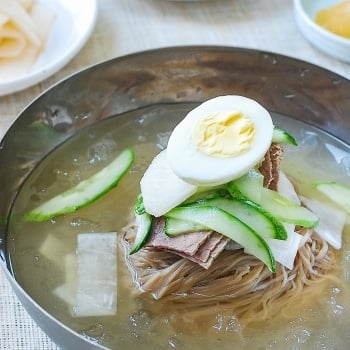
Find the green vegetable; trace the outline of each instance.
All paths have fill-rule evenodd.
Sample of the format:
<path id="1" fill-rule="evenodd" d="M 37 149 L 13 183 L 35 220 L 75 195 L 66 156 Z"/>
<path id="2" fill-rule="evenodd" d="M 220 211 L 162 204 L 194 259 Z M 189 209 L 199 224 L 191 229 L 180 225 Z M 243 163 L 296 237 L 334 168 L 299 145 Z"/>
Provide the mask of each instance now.
<path id="1" fill-rule="evenodd" d="M 217 198 L 221 197 L 230 196 L 226 185 L 220 185 L 220 186 L 209 188 L 202 187 L 197 190 L 197 192 L 183 202 L 181 205 L 195 203 L 199 201 L 200 201 L 213 198 Z"/>
<path id="2" fill-rule="evenodd" d="M 268 212 L 253 202 L 249 201 L 230 198 L 224 198 L 215 198 L 204 200 L 199 200 L 198 203 L 193 203 L 192 206 L 207 206 L 216 207 L 227 212 L 243 222 L 251 228 L 263 238 L 270 238 L 286 240 L 287 238 L 287 232 L 282 224 Z M 170 236 L 174 236 L 188 232 L 193 232 L 201 230 L 208 230 L 208 227 L 195 223 L 192 221 L 183 221 L 167 217 L 165 225 L 165 233 Z"/>
<path id="3" fill-rule="evenodd" d="M 261 199 L 261 194 L 263 186 L 263 181 L 264 179 L 262 174 L 254 169 L 250 169 L 248 173 L 237 179 L 232 181 L 227 184 L 227 188 L 230 193 L 232 197 L 239 199 L 244 199 L 244 200 L 248 199 L 254 201 L 252 202 L 260 203 Z"/>
<path id="4" fill-rule="evenodd" d="M 251 170 L 247 174 L 236 180 L 230 182 L 227 187 L 233 198 L 241 199 L 251 201 L 258 207 L 263 208 L 272 217 L 282 221 L 292 223 L 306 227 L 313 227 L 317 225 L 319 221 L 317 216 L 307 209 L 295 203 L 276 192 L 263 187 L 263 179 L 261 174 L 255 170 Z"/>
<path id="5" fill-rule="evenodd" d="M 270 238 L 286 240 L 287 238 L 287 233 L 283 225 L 269 213 L 253 202 L 242 200 L 223 198 L 217 198 L 215 199 L 210 199 L 205 201 L 200 205 L 209 206 L 213 206 L 221 209 L 236 217 L 250 227 L 263 238 Z"/>
<path id="6" fill-rule="evenodd" d="M 299 205 L 280 195 L 278 192 L 263 188 L 262 193 L 262 199 L 260 204 L 266 211 L 271 212 L 273 216 L 282 221 L 287 222 L 306 227 L 315 227 L 319 223 L 319 219 L 316 215 L 306 208 Z"/>
<path id="7" fill-rule="evenodd" d="M 132 148 L 125 148 L 118 157 L 114 159 L 111 163 L 89 178 L 80 182 L 78 185 L 54 197 L 28 213 L 24 217 L 26 221 L 44 221 L 56 216 L 72 212 L 91 203 L 116 186 L 120 180 L 130 167 L 134 159 L 134 154 Z"/>
<path id="8" fill-rule="evenodd" d="M 207 227 L 192 221 L 187 221 L 179 219 L 172 218 L 170 217 L 166 217 L 164 229 L 165 234 L 171 237 L 192 232 L 202 231 L 207 230 L 211 230 Z"/>
<path id="9" fill-rule="evenodd" d="M 333 181 L 331 182 L 319 182 L 314 184 L 315 188 L 326 196 L 335 203 L 341 207 L 348 213 L 350 213 L 350 187 Z"/>
<path id="10" fill-rule="evenodd" d="M 297 146 L 297 142 L 296 142 L 295 138 L 288 133 L 286 131 L 275 127 L 273 131 L 273 135 L 272 140 L 273 143 L 285 143 Z"/>
<path id="11" fill-rule="evenodd" d="M 186 221 L 192 221 L 209 228 L 233 240 L 245 248 L 246 252 L 255 256 L 266 264 L 270 271 L 275 272 L 276 270 L 276 263 L 271 251 L 264 239 L 259 236 L 256 232 L 237 218 L 221 209 L 215 207 L 197 206 L 190 206 L 186 207 L 178 207 L 171 210 L 165 216 L 175 219 L 178 219 Z"/>
<path id="12" fill-rule="evenodd" d="M 143 202 L 143 198 L 141 194 L 139 194 L 137 198 L 137 200 L 134 207 L 134 211 L 136 214 L 141 215 L 141 214 L 145 213 L 144 203 Z"/>
<path id="13" fill-rule="evenodd" d="M 139 251 L 147 242 L 152 231 L 151 229 L 152 227 L 152 216 L 145 212 L 144 213 L 140 215 L 136 214 L 137 233 L 136 234 L 133 246 L 130 251 L 130 255 L 131 255 Z"/>

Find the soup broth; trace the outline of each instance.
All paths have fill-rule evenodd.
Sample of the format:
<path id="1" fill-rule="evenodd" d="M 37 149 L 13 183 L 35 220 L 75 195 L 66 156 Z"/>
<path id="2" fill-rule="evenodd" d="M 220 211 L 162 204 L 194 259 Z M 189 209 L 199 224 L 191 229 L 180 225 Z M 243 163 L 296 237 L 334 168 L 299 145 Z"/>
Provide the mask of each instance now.
<path id="1" fill-rule="evenodd" d="M 350 341 L 350 301 L 349 297 L 350 261 L 350 241 L 348 224 L 343 235 L 343 249 L 335 252 L 337 264 L 340 268 L 339 276 L 344 283 L 332 283 L 326 288 L 315 293 L 318 297 L 299 308 L 296 304 L 296 314 L 288 319 L 277 317 L 267 322 L 255 324 L 244 330 L 238 319 L 223 306 L 218 305 L 216 317 L 209 319 L 193 319 L 166 302 L 153 300 L 151 296 L 140 296 L 132 281 L 126 265 L 120 237 L 122 228 L 132 220 L 134 203 L 140 190 L 139 181 L 153 157 L 166 146 L 171 130 L 193 106 L 192 104 L 166 104 L 153 106 L 110 118 L 83 130 L 46 157 L 29 176 L 21 189 L 13 206 L 8 233 L 8 255 L 14 275 L 29 295 L 51 314 L 68 326 L 93 341 L 114 349 L 213 349 L 217 348 L 224 349 L 347 349 Z M 71 309 L 67 303 L 53 294 L 53 290 L 65 281 L 65 257 L 76 252 L 78 234 L 87 232 L 118 232 L 117 311 L 115 316 L 77 318 L 72 316 Z M 311 185 L 313 181 L 334 180 L 349 185 L 350 163 L 349 147 L 317 129 L 287 117 L 273 114 L 274 124 L 285 129 L 297 139 L 299 147 L 286 146 L 286 153 L 282 165 L 285 172 L 294 178 L 303 194 L 318 197 Z M 127 146 L 133 147 L 135 154 L 135 163 L 117 186 L 101 198 L 78 211 L 43 222 L 25 222 L 21 219 L 24 213 L 78 183 L 106 165 Z M 42 254 L 41 246 L 51 240 L 50 254 Z"/>

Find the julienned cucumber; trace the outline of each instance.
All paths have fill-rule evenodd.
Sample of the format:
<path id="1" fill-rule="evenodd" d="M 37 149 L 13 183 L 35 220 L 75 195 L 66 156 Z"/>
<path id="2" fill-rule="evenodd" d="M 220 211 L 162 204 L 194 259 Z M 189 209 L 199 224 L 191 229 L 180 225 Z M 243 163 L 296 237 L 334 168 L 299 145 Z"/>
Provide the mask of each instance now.
<path id="1" fill-rule="evenodd" d="M 136 214 L 136 219 L 137 231 L 133 245 L 133 246 L 130 251 L 130 255 L 131 255 L 137 252 L 145 245 L 148 240 L 152 230 L 151 231 L 152 225 L 152 216 L 146 212 L 142 213 L 144 214 Z"/>
<path id="2" fill-rule="evenodd" d="M 54 197 L 28 213 L 24 217 L 26 221 L 44 221 L 59 215 L 70 213 L 93 202 L 111 189 L 116 186 L 122 177 L 127 171 L 133 162 L 134 158 L 134 154 L 132 148 L 127 148 L 122 151 L 118 157 L 114 159 L 111 163 L 89 178 L 80 182 L 78 185 Z"/>
<path id="3" fill-rule="evenodd" d="M 284 130 L 275 127 L 273 131 L 272 142 L 275 143 L 285 143 L 297 146 L 297 143 L 293 136 L 292 136 Z"/>
<path id="4" fill-rule="evenodd" d="M 233 240 L 245 248 L 246 252 L 255 256 L 266 264 L 270 271 L 275 272 L 276 268 L 276 262 L 269 247 L 263 238 L 262 238 L 248 226 L 230 214 L 216 207 L 204 206 L 199 207 L 193 206 L 187 207 L 178 207 L 173 209 L 166 214 L 167 217 L 188 221 L 192 221 L 209 228 Z"/>

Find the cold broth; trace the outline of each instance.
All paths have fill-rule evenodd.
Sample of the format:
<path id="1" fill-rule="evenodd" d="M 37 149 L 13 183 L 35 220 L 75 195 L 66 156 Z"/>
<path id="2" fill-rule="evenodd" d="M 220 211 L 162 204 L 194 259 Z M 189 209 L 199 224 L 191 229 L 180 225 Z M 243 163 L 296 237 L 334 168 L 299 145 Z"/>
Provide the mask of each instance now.
<path id="1" fill-rule="evenodd" d="M 71 328 L 92 340 L 113 349 L 216 349 L 244 348 L 249 349 L 346 349 L 350 341 L 350 307 L 349 290 L 350 268 L 350 249 L 349 224 L 344 233 L 342 250 L 335 252 L 340 276 L 344 283 L 340 285 L 333 283 L 325 290 L 320 291 L 318 300 L 310 301 L 309 305 L 298 310 L 296 315 L 289 319 L 278 317 L 245 330 L 231 312 L 218 304 L 217 317 L 203 321 L 191 319 L 171 305 L 160 301 L 153 300 L 151 296 L 140 296 L 132 281 L 124 260 L 124 252 L 121 246 L 121 230 L 133 219 L 133 207 L 139 191 L 139 180 L 152 158 L 165 147 L 171 130 L 193 105 L 189 104 L 171 104 L 154 106 L 111 118 L 83 130 L 52 153 L 33 171 L 22 188 L 14 204 L 9 229 L 8 250 L 14 274 L 27 293 L 51 314 Z M 89 232 L 118 232 L 117 311 L 115 316 L 73 317 L 70 305 L 52 292 L 67 279 L 66 265 L 68 256 L 75 255 L 78 234 Z M 333 180 L 350 185 L 350 152 L 349 147 L 314 128 L 281 115 L 273 115 L 274 124 L 287 130 L 298 140 L 299 147 L 287 146 L 282 169 L 296 181 L 302 193 L 318 196 L 311 187 L 312 181 Z M 75 212 L 42 222 L 25 222 L 21 219 L 24 213 L 57 194 L 75 185 L 108 164 L 120 151 L 129 146 L 135 150 L 135 163 L 116 188 L 91 204 Z"/>

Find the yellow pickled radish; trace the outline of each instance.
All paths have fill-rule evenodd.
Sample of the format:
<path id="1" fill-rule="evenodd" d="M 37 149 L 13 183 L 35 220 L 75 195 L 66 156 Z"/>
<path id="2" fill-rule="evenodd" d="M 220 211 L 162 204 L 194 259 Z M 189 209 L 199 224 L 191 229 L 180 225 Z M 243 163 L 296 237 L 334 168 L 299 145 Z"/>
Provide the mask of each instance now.
<path id="1" fill-rule="evenodd" d="M 321 10 L 317 13 L 315 18 L 315 22 L 327 30 L 339 36 L 350 39 L 350 0 L 346 0 L 348 1 L 343 1 L 332 6 L 325 8 Z"/>

